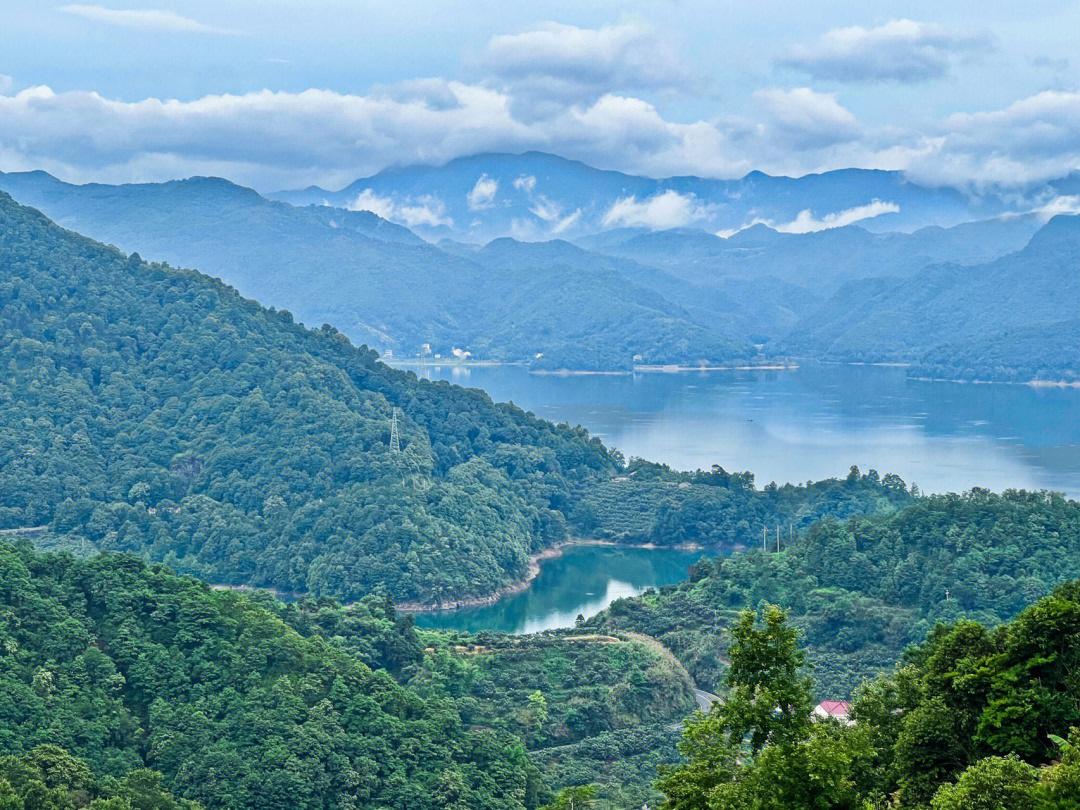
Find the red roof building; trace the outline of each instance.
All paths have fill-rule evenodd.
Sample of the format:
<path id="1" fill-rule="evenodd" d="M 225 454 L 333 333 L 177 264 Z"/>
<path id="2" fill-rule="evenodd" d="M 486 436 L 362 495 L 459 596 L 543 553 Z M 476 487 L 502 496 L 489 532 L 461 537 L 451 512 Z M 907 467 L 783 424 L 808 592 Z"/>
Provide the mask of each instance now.
<path id="1" fill-rule="evenodd" d="M 814 708 L 813 713 L 814 717 L 820 719 L 832 719 L 845 724 L 852 722 L 849 718 L 851 706 L 849 702 L 845 701 L 840 701 L 826 700 L 821 702 Z"/>

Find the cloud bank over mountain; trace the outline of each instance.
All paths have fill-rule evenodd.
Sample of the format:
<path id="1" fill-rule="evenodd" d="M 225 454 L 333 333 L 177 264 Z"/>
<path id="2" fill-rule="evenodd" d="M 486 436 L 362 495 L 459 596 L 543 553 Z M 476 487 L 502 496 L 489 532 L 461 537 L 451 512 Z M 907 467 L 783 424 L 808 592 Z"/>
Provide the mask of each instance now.
<path id="1" fill-rule="evenodd" d="M 1080 168 L 1080 87 L 1069 79 L 1069 60 L 1045 44 L 1046 52 L 1031 52 L 1007 5 L 990 4 L 978 29 L 908 2 L 909 11 L 882 19 L 837 21 L 835 10 L 816 16 L 795 8 L 785 27 L 749 8 L 727 22 L 732 31 L 746 29 L 746 41 L 772 43 L 752 55 L 732 32 L 704 47 L 713 16 L 681 7 L 604 21 L 599 11 L 588 24 L 568 6 L 553 20 L 537 22 L 512 3 L 477 21 L 465 37 L 436 42 L 408 64 L 388 64 L 369 82 L 314 72 L 309 77 L 279 73 L 295 62 L 269 42 L 300 49 L 315 66 L 321 63 L 304 38 L 319 35 L 330 50 L 338 35 L 288 3 L 266 18 L 235 26 L 217 5 L 192 2 L 179 11 L 133 11 L 92 4 L 20 11 L 0 38 L 9 51 L 50 26 L 94 59 L 120 59 L 119 50 L 87 47 L 93 37 L 125 37 L 131 64 L 143 64 L 152 79 L 138 85 L 139 93 L 118 95 L 94 87 L 99 72 L 83 71 L 50 83 L 50 70 L 0 66 L 0 170 L 45 169 L 67 180 L 113 182 L 159 180 L 196 174 L 219 174 L 265 191 L 313 184 L 336 188 L 389 167 L 440 163 L 477 153 L 538 150 L 637 175 L 735 178 L 754 170 L 794 176 L 848 167 L 903 170 L 919 182 L 973 188 L 1044 181 Z M 172 93 L 174 78 L 158 66 L 179 52 L 218 84 L 198 93 Z M 403 11 L 382 10 L 367 22 L 392 28 L 398 38 L 427 22 Z M 990 61 L 1003 80 L 995 93 L 963 94 Z M 209 46 L 223 35 L 248 61 L 231 72 L 213 66 L 231 55 Z M 495 204 L 500 188 L 478 183 L 469 205 L 479 212 Z M 356 67 L 366 76 L 379 42 L 369 40 Z M 555 211 L 537 199 L 538 216 L 555 222 L 574 213 Z M 665 216 L 628 207 L 620 218 Z M 394 53 L 417 49 L 401 38 Z M 692 207 L 673 219 L 693 222 Z M 1015 71 L 1003 71 L 1001 62 L 1015 60 Z M 356 12 L 341 6 L 341 21 Z"/>

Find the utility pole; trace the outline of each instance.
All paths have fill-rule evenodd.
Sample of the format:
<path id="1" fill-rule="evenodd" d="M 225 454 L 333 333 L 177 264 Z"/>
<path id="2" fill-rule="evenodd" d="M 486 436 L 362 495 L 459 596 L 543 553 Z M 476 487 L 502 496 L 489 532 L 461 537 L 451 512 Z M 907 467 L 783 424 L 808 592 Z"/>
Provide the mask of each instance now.
<path id="1" fill-rule="evenodd" d="M 767 553 L 767 527 L 763 527 L 763 553 Z"/>
<path id="2" fill-rule="evenodd" d="M 779 553 L 780 551 L 780 528 L 778 523 L 776 529 L 776 552 Z"/>
<path id="3" fill-rule="evenodd" d="M 945 591 L 946 597 L 946 602 L 950 601 L 950 592 L 948 588 L 947 587 Z"/>

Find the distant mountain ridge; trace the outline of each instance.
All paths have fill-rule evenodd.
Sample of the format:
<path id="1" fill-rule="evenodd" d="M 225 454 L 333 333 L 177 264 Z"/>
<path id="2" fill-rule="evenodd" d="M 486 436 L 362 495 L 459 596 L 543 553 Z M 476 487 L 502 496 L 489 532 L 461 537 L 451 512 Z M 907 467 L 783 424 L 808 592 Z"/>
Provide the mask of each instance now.
<path id="1" fill-rule="evenodd" d="M 440 166 L 419 165 L 387 169 L 335 191 L 315 187 L 267 195 L 294 204 L 325 204 L 341 207 L 367 207 L 405 223 L 426 237 L 485 242 L 504 235 L 533 240 L 562 236 L 573 238 L 617 227 L 640 225 L 652 229 L 693 226 L 715 233 L 747 227 L 757 221 L 793 228 L 801 212 L 810 212 L 810 227 L 820 227 L 828 217 L 843 217 L 875 229 L 911 230 L 929 225 L 953 225 L 1015 210 L 1005 194 L 990 194 L 976 199 L 949 187 L 932 188 L 911 182 L 899 171 L 845 169 L 793 178 L 754 172 L 734 181 L 687 176 L 656 179 L 600 169 L 539 151 L 521 154 L 490 153 L 458 158 Z"/>
<path id="2" fill-rule="evenodd" d="M 615 261 L 598 256 L 569 262 L 547 252 L 589 255 L 572 245 L 508 245 L 513 261 L 495 262 L 498 244 L 474 253 L 440 250 L 404 228 L 368 212 L 352 212 L 325 206 L 296 206 L 267 200 L 253 191 L 216 178 L 116 186 L 66 184 L 43 172 L 0 174 L 0 189 L 39 209 L 64 226 L 148 258 L 196 268 L 220 278 L 261 303 L 287 309 L 306 325 L 332 324 L 353 339 L 398 357 L 415 356 L 425 342 L 434 354 L 449 356 L 456 349 L 487 360 L 526 362 L 538 367 L 602 370 L 629 369 L 636 358 L 644 363 L 751 362 L 758 353 L 746 338 L 690 317 L 684 307 L 622 275 Z"/>
<path id="3" fill-rule="evenodd" d="M 871 220 L 802 233 L 783 232 L 759 222 L 723 237 L 695 225 L 662 229 L 625 224 L 574 237 L 569 231 L 537 242 L 505 237 L 476 241 L 445 236 L 435 244 L 372 212 L 274 201 L 217 177 L 119 186 L 66 184 L 42 172 L 0 174 L 0 187 L 70 228 L 142 255 L 214 274 L 264 304 L 287 309 L 305 324 L 331 323 L 355 340 L 398 358 L 417 357 L 425 343 L 429 355 L 524 363 L 535 369 L 626 370 L 642 365 L 756 365 L 812 359 L 914 363 L 912 374 L 976 379 L 1072 379 L 1079 371 L 1077 315 L 1066 306 L 1077 270 L 1072 229 L 1039 213 L 1009 214 L 951 225 L 933 224 L 909 232 L 867 230 Z M 584 173 L 594 189 L 624 181 L 617 193 L 637 192 L 664 182 L 607 172 L 540 154 L 500 157 L 506 171 L 537 169 L 519 189 L 542 214 L 541 181 L 544 167 Z M 809 188 L 830 186 L 842 173 L 794 179 L 752 175 L 738 183 L 767 183 L 791 193 L 776 204 L 791 205 Z M 414 196 L 447 167 L 384 172 L 408 186 L 410 207 L 435 205 Z M 503 182 L 488 174 L 486 210 L 498 207 Z M 457 161 L 459 189 L 486 157 Z M 897 174 L 850 172 L 857 182 L 898 182 Z M 848 204 L 867 189 L 856 188 L 834 204 Z M 1080 176 L 1059 181 L 1058 191 L 1069 191 Z M 1053 283 L 1028 283 L 1045 276 Z"/>
<path id="4" fill-rule="evenodd" d="M 1057 215 L 1040 228 L 1023 248 L 985 263 L 966 266 L 954 263 L 933 264 L 910 278 L 874 278 L 852 281 L 800 321 L 781 343 L 782 350 L 829 360 L 889 361 L 915 362 L 915 373 L 928 376 L 965 379 L 1078 381 L 1080 370 L 1080 215 Z"/>

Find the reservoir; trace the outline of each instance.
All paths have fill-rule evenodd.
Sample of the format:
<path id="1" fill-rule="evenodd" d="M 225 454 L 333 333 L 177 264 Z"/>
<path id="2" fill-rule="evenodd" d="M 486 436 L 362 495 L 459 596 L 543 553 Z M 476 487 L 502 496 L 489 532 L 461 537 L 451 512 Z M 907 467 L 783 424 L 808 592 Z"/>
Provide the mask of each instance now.
<path id="1" fill-rule="evenodd" d="M 898 475 L 928 492 L 962 491 L 978 485 L 998 492 L 1006 488 L 1051 489 L 1080 498 L 1080 388 L 917 381 L 909 379 L 905 368 L 809 364 L 794 370 L 653 372 L 618 375 L 539 375 L 519 366 L 472 367 L 427 365 L 419 374 L 485 390 L 496 401 L 511 401 L 545 419 L 582 426 L 625 454 L 663 462 L 679 469 L 707 469 L 717 463 L 729 471 L 752 471 L 758 486 L 844 476 L 852 465 Z"/>
<path id="2" fill-rule="evenodd" d="M 485 390 L 495 401 L 511 401 L 545 419 L 581 425 L 626 455 L 660 461 L 680 469 L 708 468 L 717 463 L 730 471 L 753 471 L 758 486 L 845 476 L 851 464 L 883 474 L 893 472 L 927 492 L 963 491 L 977 485 L 997 491 L 1007 488 L 1052 489 L 1080 498 L 1080 389 L 910 380 L 904 368 L 813 364 L 793 370 L 654 372 L 619 375 L 537 375 L 520 366 L 428 366 L 419 375 Z M 704 552 L 571 546 L 561 557 L 545 561 L 530 589 L 487 606 L 417 615 L 417 625 L 433 628 L 527 632 L 572 625 L 579 614 L 589 617 L 617 598 L 684 579 L 687 567 Z"/>
<path id="3" fill-rule="evenodd" d="M 539 575 L 524 592 L 505 597 L 490 605 L 415 614 L 417 625 L 425 628 L 475 631 L 492 630 L 514 633 L 528 633 L 573 626 L 578 615 L 590 618 L 618 598 L 638 595 L 647 588 L 676 583 L 686 578 L 687 568 L 707 552 L 669 549 L 649 549 L 607 546 L 568 546 L 560 556 L 542 561 Z"/>

